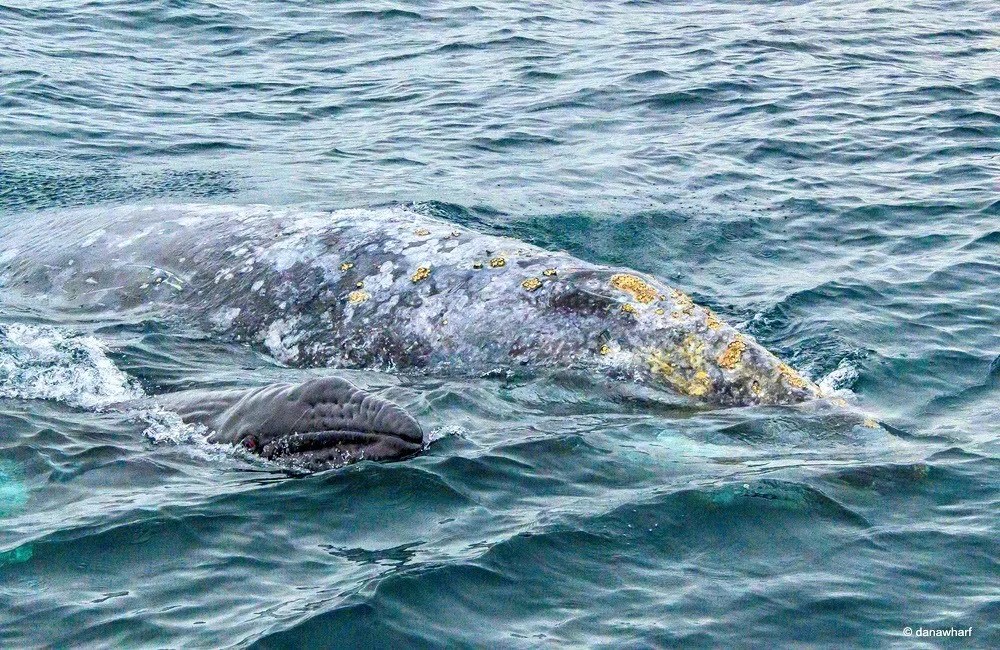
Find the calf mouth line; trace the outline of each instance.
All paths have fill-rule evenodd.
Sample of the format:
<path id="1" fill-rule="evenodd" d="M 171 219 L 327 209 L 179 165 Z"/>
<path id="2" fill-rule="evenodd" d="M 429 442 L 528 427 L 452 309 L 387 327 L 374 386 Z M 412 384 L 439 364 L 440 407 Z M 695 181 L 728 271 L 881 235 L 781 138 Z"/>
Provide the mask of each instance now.
<path id="1" fill-rule="evenodd" d="M 423 441 L 405 438 L 395 434 L 353 430 L 325 430 L 305 433 L 293 433 L 262 444 L 256 435 L 247 435 L 237 443 L 246 450 L 269 460 L 307 458 L 312 461 L 335 460 L 345 461 L 365 458 L 375 460 L 388 457 L 402 458 L 417 454 L 423 447 Z"/>

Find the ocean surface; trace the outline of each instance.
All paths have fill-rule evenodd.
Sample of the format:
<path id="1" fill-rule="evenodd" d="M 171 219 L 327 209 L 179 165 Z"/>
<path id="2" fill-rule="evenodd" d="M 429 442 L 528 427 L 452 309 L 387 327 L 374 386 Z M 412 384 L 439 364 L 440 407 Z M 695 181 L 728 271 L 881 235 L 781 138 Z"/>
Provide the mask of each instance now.
<path id="1" fill-rule="evenodd" d="M 799 408 L 666 410 L 592 383 L 542 377 L 511 381 L 348 372 L 344 375 L 411 410 L 433 436 L 427 452 L 410 460 L 294 475 L 212 445 L 162 413 L 139 418 L 107 406 L 128 397 L 175 389 L 298 380 L 324 371 L 286 369 L 260 352 L 161 321 L 57 313 L 0 288 L 0 647 L 779 647 L 793 645 L 1000 648 L 1000 8 L 995 1 L 638 2 L 145 2 L 0 2 L 0 221 L 32 228 L 33 214 L 87 206 L 195 203 L 339 209 L 407 205 L 467 226 L 649 273 L 686 291 L 810 376 L 885 424 L 877 429 L 824 427 Z M 935 638 L 920 633 L 971 627 L 971 638 Z"/>

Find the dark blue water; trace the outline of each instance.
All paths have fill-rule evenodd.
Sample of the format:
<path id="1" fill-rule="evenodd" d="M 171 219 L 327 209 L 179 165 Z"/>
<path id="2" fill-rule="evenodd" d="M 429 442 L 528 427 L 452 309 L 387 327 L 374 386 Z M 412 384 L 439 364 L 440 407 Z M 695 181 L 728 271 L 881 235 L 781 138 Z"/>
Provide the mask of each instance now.
<path id="1" fill-rule="evenodd" d="M 357 466 L 295 478 L 199 442 L 170 421 L 143 421 L 101 406 L 127 396 L 179 387 L 251 384 L 308 376 L 246 349 L 159 321 L 101 320 L 47 311 L 7 293 L 0 302 L 0 645 L 199 647 L 548 646 L 999 646 L 1000 616 L 1000 10 L 995 2 L 602 2 L 584 3 L 56 2 L 0 2 L 0 219 L 30 226 L 33 212 L 88 205 L 186 202 L 355 207 L 409 202 L 449 220 L 650 273 L 684 289 L 804 371 L 887 423 L 869 433 L 823 428 L 793 409 L 674 412 L 564 379 L 460 381 L 350 372 L 351 379 L 405 405 L 434 433 L 428 452 L 405 463 Z M 972 628 L 971 639 L 907 637 L 904 630 Z"/>

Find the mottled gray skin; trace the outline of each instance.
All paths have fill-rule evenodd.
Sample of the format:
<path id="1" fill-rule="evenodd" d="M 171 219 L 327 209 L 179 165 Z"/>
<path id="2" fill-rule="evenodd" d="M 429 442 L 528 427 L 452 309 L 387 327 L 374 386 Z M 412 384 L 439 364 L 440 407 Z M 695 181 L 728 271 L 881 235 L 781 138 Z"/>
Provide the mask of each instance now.
<path id="1" fill-rule="evenodd" d="M 3 289 L 66 308 L 114 311 L 165 306 L 172 312 L 265 350 L 283 364 L 469 375 L 571 368 L 665 388 L 698 401 L 722 405 L 783 404 L 818 397 L 820 390 L 746 335 L 741 334 L 682 293 L 635 271 L 588 263 L 564 253 L 544 250 L 517 240 L 483 234 L 400 207 L 311 213 L 262 207 L 174 206 L 96 209 L 30 217 L 0 226 L 0 284 Z"/>
<path id="2" fill-rule="evenodd" d="M 157 396 L 155 402 L 179 414 L 186 423 L 203 425 L 211 431 L 210 442 L 239 445 L 250 452 L 271 460 L 289 461 L 295 466 L 310 469 L 341 465 L 361 460 L 396 460 L 419 453 L 426 441 L 422 428 L 412 417 L 399 407 L 364 391 L 341 378 L 320 378 L 297 384 L 275 384 L 247 390 L 192 390 Z"/>

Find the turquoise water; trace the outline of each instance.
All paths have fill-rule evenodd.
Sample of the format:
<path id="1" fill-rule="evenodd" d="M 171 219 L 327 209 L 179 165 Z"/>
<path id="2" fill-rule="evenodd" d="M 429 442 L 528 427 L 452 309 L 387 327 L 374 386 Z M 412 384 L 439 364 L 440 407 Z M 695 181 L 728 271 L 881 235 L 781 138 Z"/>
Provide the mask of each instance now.
<path id="1" fill-rule="evenodd" d="M 0 219 L 31 227 L 32 212 L 96 205 L 192 202 L 340 208 L 406 203 L 462 224 L 653 274 L 687 291 L 804 371 L 885 422 L 887 428 L 844 431 L 793 409 L 672 410 L 566 377 L 471 381 L 352 372 L 349 378 L 406 406 L 433 434 L 429 450 L 413 460 L 294 477 L 200 442 L 168 420 L 142 421 L 102 406 L 141 392 L 301 379 L 316 372 L 283 368 L 256 352 L 163 322 L 57 313 L 5 292 L 0 305 L 0 645 L 197 647 L 566 646 L 1000 646 L 1000 305 L 1000 11 L 994 2 L 551 3 L 87 2 L 0 2 Z M 971 639 L 908 638 L 906 629 L 972 628 Z"/>

